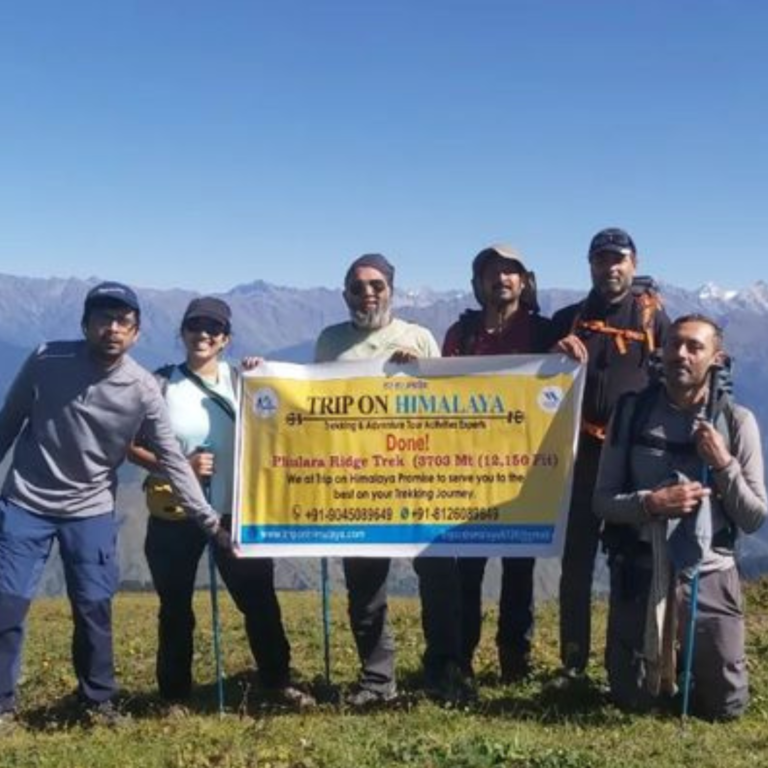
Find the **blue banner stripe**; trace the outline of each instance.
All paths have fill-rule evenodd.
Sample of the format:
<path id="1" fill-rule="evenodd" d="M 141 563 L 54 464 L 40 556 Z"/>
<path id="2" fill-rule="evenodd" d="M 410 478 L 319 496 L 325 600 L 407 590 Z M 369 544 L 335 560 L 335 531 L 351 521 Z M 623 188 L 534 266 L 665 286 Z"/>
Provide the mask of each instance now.
<path id="1" fill-rule="evenodd" d="M 335 525 L 293 525 L 242 526 L 240 530 L 242 544 L 328 544 L 418 544 L 439 543 L 469 545 L 508 544 L 552 544 L 555 525 L 474 525 L 469 526 L 433 525 L 381 525 L 371 524 L 363 526 Z"/>

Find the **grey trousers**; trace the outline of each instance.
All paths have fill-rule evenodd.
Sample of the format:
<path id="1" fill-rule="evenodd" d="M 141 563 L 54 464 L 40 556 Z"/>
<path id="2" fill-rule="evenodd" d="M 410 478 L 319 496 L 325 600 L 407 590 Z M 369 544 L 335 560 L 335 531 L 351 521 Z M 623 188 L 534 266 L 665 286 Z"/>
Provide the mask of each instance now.
<path id="1" fill-rule="evenodd" d="M 728 570 L 702 574 L 699 583 L 692 678 L 691 709 L 694 714 L 707 719 L 728 719 L 740 716 L 748 705 L 748 679 L 745 655 L 744 622 L 739 575 L 735 567 Z M 612 698 L 621 708 L 643 711 L 659 704 L 659 700 L 649 695 L 644 688 L 645 669 L 643 646 L 647 599 L 650 585 L 650 569 L 636 566 L 631 573 L 626 565 L 615 563 L 611 567 L 611 589 L 606 650 L 606 666 Z M 690 583 L 683 583 L 678 589 L 678 622 L 680 645 L 682 649 L 688 621 L 690 596 Z M 682 673 L 683 656 L 679 653 L 679 672 Z"/>
<path id="2" fill-rule="evenodd" d="M 394 682 L 395 645 L 388 619 L 387 580 L 391 560 L 382 558 L 343 558 L 342 562 L 348 593 L 348 614 L 361 665 L 359 683 L 361 687 L 376 691 L 386 691 Z"/>

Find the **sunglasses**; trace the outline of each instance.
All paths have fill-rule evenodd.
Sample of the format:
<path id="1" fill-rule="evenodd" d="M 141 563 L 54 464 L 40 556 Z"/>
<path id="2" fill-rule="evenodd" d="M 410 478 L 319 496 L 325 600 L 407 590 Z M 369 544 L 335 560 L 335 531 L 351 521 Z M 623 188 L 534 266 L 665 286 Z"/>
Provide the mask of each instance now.
<path id="1" fill-rule="evenodd" d="M 115 324 L 120 330 L 128 331 L 134 329 L 137 325 L 137 319 L 135 313 L 132 311 L 125 313 L 117 312 L 104 309 L 93 309 L 90 314 L 90 319 L 97 327 L 110 327 Z"/>
<path id="2" fill-rule="evenodd" d="M 210 336 L 217 336 L 226 334 L 229 331 L 227 325 L 219 321 L 203 317 L 194 317 L 186 321 L 183 326 L 185 330 L 194 333 L 206 333 Z"/>
<path id="3" fill-rule="evenodd" d="M 375 294 L 380 294 L 385 292 L 387 288 L 387 284 L 386 281 L 379 279 L 367 280 L 353 280 L 348 286 L 349 293 L 355 296 L 360 296 L 364 294 L 369 286 Z"/>

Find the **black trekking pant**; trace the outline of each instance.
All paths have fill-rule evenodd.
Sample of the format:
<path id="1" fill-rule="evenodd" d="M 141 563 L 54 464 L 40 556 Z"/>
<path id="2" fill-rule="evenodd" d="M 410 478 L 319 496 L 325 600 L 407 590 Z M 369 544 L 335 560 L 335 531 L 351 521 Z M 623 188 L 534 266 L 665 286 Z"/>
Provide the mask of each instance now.
<path id="1" fill-rule="evenodd" d="M 594 513 L 592 501 L 602 443 L 589 435 L 582 435 L 575 465 L 573 489 L 564 549 L 559 593 L 560 607 L 560 653 L 563 666 L 582 672 L 586 667 L 591 649 L 591 603 L 594 567 L 600 539 L 601 522 Z"/>
<path id="2" fill-rule="evenodd" d="M 155 587 L 160 600 L 156 673 L 160 694 L 167 699 L 175 700 L 189 697 L 192 685 L 193 634 L 195 619 L 192 604 L 198 565 L 209 540 L 192 520 L 171 521 L 150 517 L 148 522 L 145 552 Z M 266 687 L 279 687 L 289 682 L 290 649 L 283 627 L 281 613 L 274 586 L 274 565 L 272 559 L 256 558 L 235 558 L 217 548 L 214 553 L 219 572 L 240 612 L 244 615 L 246 634 L 259 672 L 260 682 Z"/>
<path id="3" fill-rule="evenodd" d="M 534 586 L 533 581 L 535 558 L 502 558 L 502 575 L 496 643 L 499 650 L 525 660 L 530 653 L 534 627 Z M 488 558 L 461 558 L 458 563 L 461 585 L 462 654 L 464 667 L 471 669 L 472 659 L 481 637 L 482 613 L 482 583 Z"/>
<path id="4" fill-rule="evenodd" d="M 418 577 L 422 616 L 422 625 L 425 642 L 423 661 L 424 675 L 428 683 L 442 679 L 452 665 L 458 666 L 462 664 L 461 612 L 459 562 L 455 557 L 427 557 L 423 556 L 413 559 L 413 567 Z"/>

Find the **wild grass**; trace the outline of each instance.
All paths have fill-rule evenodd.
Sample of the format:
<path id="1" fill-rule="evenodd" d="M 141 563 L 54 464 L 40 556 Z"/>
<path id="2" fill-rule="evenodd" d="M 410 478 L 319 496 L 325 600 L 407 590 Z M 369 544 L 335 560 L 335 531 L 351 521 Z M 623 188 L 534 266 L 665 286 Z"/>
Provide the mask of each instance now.
<path id="1" fill-rule="evenodd" d="M 240 618 L 228 599 L 222 599 L 227 711 L 221 719 L 216 712 L 210 616 L 206 592 L 197 594 L 198 629 L 195 674 L 198 684 L 187 717 L 170 717 L 155 694 L 154 671 L 156 598 L 147 594 L 121 594 L 115 602 L 116 657 L 122 689 L 120 705 L 131 719 L 119 729 L 87 728 L 75 718 L 71 694 L 75 684 L 69 659 L 71 627 L 68 606 L 64 599 L 38 600 L 30 615 L 20 703 L 21 728 L 0 738 L 0 766 L 82 767 L 247 768 L 386 768 L 390 766 L 423 766 L 427 768 L 484 768 L 494 766 L 545 768 L 635 767 L 652 765 L 738 768 L 768 764 L 768 582 L 759 582 L 748 589 L 748 649 L 753 697 L 748 715 L 736 723 L 711 724 L 691 719 L 683 729 L 677 717 L 660 713 L 638 716 L 621 713 L 606 701 L 599 661 L 603 643 L 596 643 L 590 681 L 561 692 L 550 684 L 557 667 L 557 606 L 548 603 L 538 610 L 534 677 L 523 685 L 503 686 L 498 681 L 493 641 L 496 613 L 489 606 L 483 641 L 476 664 L 480 695 L 477 703 L 460 709 L 440 708 L 420 695 L 420 655 L 422 648 L 418 601 L 393 598 L 390 609 L 398 643 L 398 676 L 403 699 L 395 709 L 359 715 L 338 704 L 338 694 L 355 680 L 357 661 L 348 629 L 343 595 L 335 595 L 332 606 L 332 690 L 323 685 L 323 650 L 319 597 L 312 593 L 284 593 L 280 596 L 293 649 L 293 665 L 323 701 L 314 711 L 297 713 L 274 708 L 262 699 L 250 672 L 251 661 Z M 605 606 L 596 604 L 594 638 L 604 635 Z"/>

